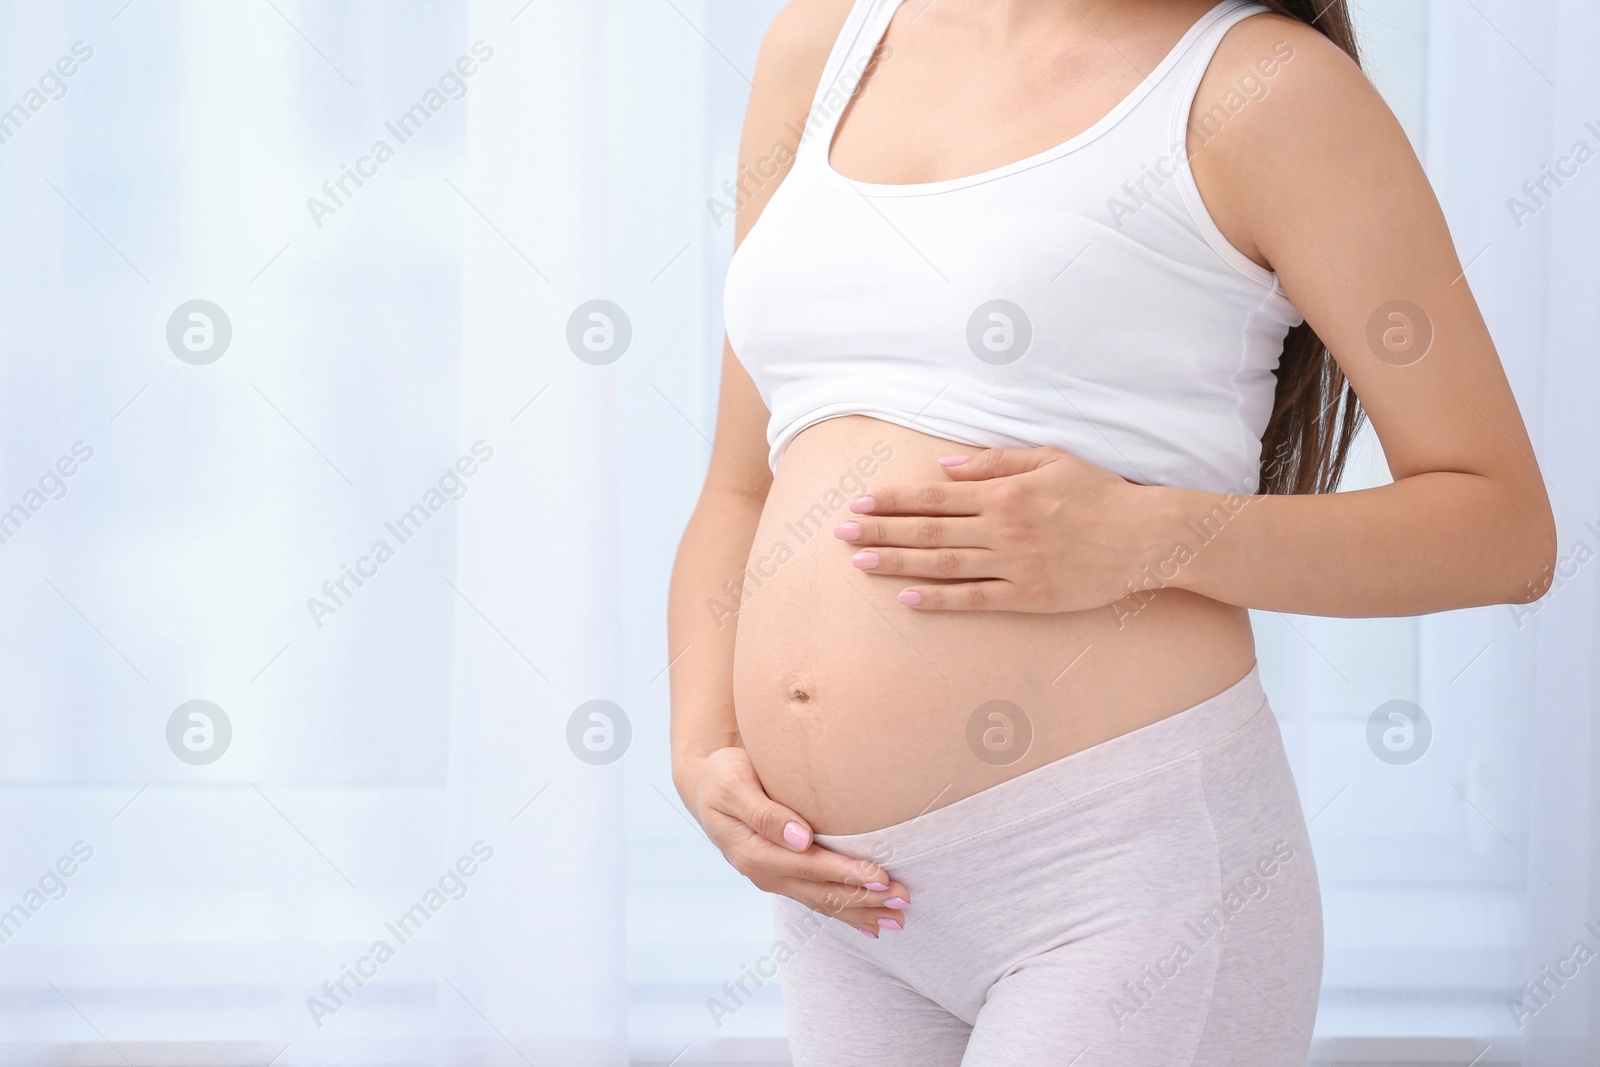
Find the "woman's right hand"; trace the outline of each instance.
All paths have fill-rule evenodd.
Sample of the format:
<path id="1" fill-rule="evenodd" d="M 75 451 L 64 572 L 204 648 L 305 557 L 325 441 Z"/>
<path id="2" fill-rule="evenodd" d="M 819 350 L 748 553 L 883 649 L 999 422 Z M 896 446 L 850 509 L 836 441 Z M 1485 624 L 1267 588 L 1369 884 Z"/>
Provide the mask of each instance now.
<path id="1" fill-rule="evenodd" d="M 731 865 L 764 892 L 782 894 L 815 911 L 834 917 L 875 938 L 880 932 L 903 929 L 910 892 L 874 862 L 852 859 L 814 844 L 810 827 L 800 815 L 772 800 L 765 792 L 744 747 L 730 746 L 712 752 L 678 774 L 680 789 L 691 813 Z"/>

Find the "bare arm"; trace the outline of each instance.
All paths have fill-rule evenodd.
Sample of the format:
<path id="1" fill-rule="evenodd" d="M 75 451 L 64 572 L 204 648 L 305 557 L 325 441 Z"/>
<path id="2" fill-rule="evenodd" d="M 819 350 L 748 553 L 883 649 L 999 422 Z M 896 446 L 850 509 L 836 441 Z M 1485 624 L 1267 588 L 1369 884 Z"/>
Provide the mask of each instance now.
<path id="1" fill-rule="evenodd" d="M 1432 189 L 1398 122 L 1355 64 L 1318 33 L 1285 19 L 1247 20 L 1225 42 L 1208 77 L 1226 83 L 1287 35 L 1296 50 L 1259 106 L 1247 106 L 1194 161 L 1195 174 L 1209 205 L 1241 250 L 1276 270 L 1288 294 L 1321 337 L 1362 399 L 1395 481 L 1382 487 L 1330 496 L 1253 497 L 1180 573 L 1177 584 L 1216 599 L 1248 607 L 1332 616 L 1405 615 L 1535 598 L 1544 591 L 1557 546 L 1552 512 L 1526 430 Z M 1214 495 L 1165 490 L 1163 508 L 1175 539 L 1224 500 Z M 1416 331 L 1409 350 L 1372 344 L 1369 328 L 1376 321 L 1379 334 L 1410 319 Z"/>
<path id="2" fill-rule="evenodd" d="M 771 479 L 765 445 L 766 410 L 750 378 L 725 341 L 715 443 L 702 493 L 687 525 L 674 564 L 669 594 L 668 640 L 673 662 L 670 672 L 672 716 L 671 735 L 674 775 L 680 794 L 686 793 L 680 774 L 716 750 L 740 743 L 734 712 L 732 684 L 733 655 L 737 616 L 729 612 L 726 582 L 741 588 L 744 568 Z"/>
<path id="3" fill-rule="evenodd" d="M 708 604 L 727 600 L 726 581 L 742 587 L 743 571 L 771 480 L 765 435 L 768 412 L 749 376 L 725 339 L 714 446 L 702 492 L 688 524 L 674 564 L 669 597 L 669 644 L 674 663 L 670 673 L 674 772 L 680 794 L 686 789 L 680 775 L 699 758 L 738 742 L 731 678 L 736 617 L 715 612 Z M 802 127 L 831 42 L 829 16 L 842 20 L 836 0 L 790 4 L 776 17 L 763 42 L 741 137 L 739 174 L 751 173 L 763 160 L 782 160 L 775 176 L 767 182 L 737 183 L 743 192 L 735 217 L 734 246 L 740 244 L 788 170 L 796 142 L 789 130 Z"/>
<path id="4" fill-rule="evenodd" d="M 1548 585 L 1557 546 L 1551 507 L 1520 414 L 1433 192 L 1401 128 L 1359 68 L 1316 30 L 1280 16 L 1248 18 L 1226 36 L 1200 88 L 1200 101 L 1238 82 L 1287 38 L 1294 50 L 1263 98 L 1250 101 L 1190 162 L 1207 206 L 1225 236 L 1247 257 L 1277 273 L 1288 294 L 1320 336 L 1360 397 L 1386 454 L 1394 482 L 1377 488 L 1329 495 L 1239 496 L 1134 484 L 1059 449 L 989 449 L 951 462 L 946 482 L 876 488 L 857 543 L 883 547 L 872 573 L 903 579 L 902 601 L 917 610 L 1116 611 L 1130 593 L 1175 586 L 1238 606 L 1326 616 L 1392 616 L 1536 599 Z M 1407 321 L 1432 339 L 1399 352 L 1368 339 Z M 928 522 L 939 516 L 974 516 L 959 523 Z M 931 586 L 916 579 L 956 579 Z"/>
<path id="5" fill-rule="evenodd" d="M 737 615 L 727 612 L 729 582 L 737 594 L 770 482 L 765 431 L 769 413 L 746 371 L 725 341 L 717 423 L 708 474 L 675 559 L 669 595 L 671 734 L 674 784 L 687 807 L 734 868 L 763 890 L 783 894 L 878 937 L 880 919 L 902 925 L 910 893 L 877 864 L 847 858 L 814 845 L 805 818 L 768 798 L 740 741 L 735 715 L 732 680 Z M 827 55 L 848 8 L 846 0 L 794 0 L 778 15 L 763 42 L 741 141 L 739 175 L 775 174 L 769 179 L 738 182 L 745 195 L 737 210 L 735 242 L 741 242 L 786 172 L 796 146 L 791 130 L 802 129 Z"/>

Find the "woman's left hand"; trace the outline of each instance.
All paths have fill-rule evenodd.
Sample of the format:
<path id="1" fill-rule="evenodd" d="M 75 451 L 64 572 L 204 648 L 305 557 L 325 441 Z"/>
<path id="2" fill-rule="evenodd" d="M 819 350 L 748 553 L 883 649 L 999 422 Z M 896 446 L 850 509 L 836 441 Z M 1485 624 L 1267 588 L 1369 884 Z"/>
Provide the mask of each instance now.
<path id="1" fill-rule="evenodd" d="M 871 574 L 903 578 L 941 579 L 940 584 L 910 584 L 898 595 L 901 602 L 920 610 L 989 610 L 1049 613 L 1092 609 L 1108 605 L 1134 592 L 1133 580 L 1162 552 L 1152 541 L 1152 490 L 1051 446 L 1026 449 L 988 449 L 940 460 L 948 479 L 880 488 L 849 503 L 858 518 L 836 525 L 835 536 L 860 548 L 851 562 Z"/>

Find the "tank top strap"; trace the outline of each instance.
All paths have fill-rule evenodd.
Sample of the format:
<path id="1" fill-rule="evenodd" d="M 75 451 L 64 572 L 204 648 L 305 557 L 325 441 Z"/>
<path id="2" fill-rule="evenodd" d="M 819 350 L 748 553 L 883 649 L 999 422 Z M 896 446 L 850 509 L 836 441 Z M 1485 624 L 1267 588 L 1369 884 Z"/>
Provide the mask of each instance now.
<path id="1" fill-rule="evenodd" d="M 1163 92 L 1159 94 L 1170 104 L 1170 117 L 1165 130 L 1168 148 L 1175 152 L 1183 151 L 1187 141 L 1187 130 L 1196 94 L 1215 54 L 1227 32 L 1244 19 L 1272 11 L 1269 7 L 1254 0 L 1222 0 L 1194 26 Z M 1281 57 L 1267 55 L 1262 62 L 1281 63 Z M 1241 87 L 1239 99 L 1246 99 L 1245 88 Z"/>
<path id="2" fill-rule="evenodd" d="M 856 0 L 843 24 L 825 65 L 801 134 L 797 158 L 820 153 L 825 157 L 843 113 L 858 88 L 895 12 L 904 0 Z"/>

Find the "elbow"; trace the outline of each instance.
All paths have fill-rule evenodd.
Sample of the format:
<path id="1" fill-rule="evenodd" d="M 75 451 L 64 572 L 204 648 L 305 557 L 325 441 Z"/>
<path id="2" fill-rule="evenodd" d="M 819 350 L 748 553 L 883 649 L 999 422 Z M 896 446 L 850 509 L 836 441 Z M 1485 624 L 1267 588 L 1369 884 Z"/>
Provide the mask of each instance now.
<path id="1" fill-rule="evenodd" d="M 1540 600 L 1550 589 L 1555 578 L 1558 564 L 1558 532 L 1548 499 L 1541 486 L 1535 506 L 1527 508 L 1528 519 L 1524 522 L 1509 525 L 1515 539 L 1503 556 L 1504 565 L 1495 569 L 1501 572 L 1504 591 L 1496 602 L 1514 605 L 1526 605 Z"/>

